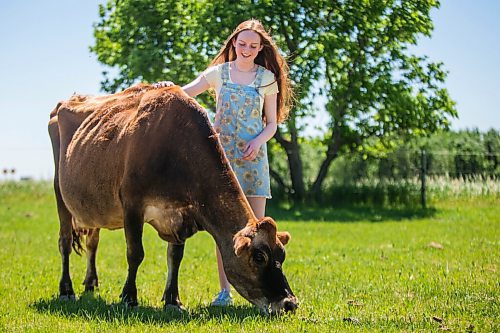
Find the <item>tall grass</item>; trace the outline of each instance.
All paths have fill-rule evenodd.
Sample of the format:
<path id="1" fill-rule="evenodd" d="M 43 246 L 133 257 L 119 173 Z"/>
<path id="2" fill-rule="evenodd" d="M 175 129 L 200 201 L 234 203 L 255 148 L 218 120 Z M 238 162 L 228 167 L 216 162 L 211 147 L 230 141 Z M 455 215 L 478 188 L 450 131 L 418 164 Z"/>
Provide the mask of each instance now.
<path id="1" fill-rule="evenodd" d="M 353 205 L 385 207 L 417 207 L 421 205 L 421 180 L 417 177 L 406 179 L 390 179 L 364 178 L 354 181 L 328 184 L 319 197 L 315 201 L 322 205 L 338 207 L 349 205 Z M 485 197 L 489 197 L 500 198 L 500 179 L 472 177 L 462 178 L 457 178 L 446 176 L 431 176 L 426 179 L 426 189 L 428 201 L 428 206 L 440 200 L 464 198 Z M 277 190 L 277 197 L 281 200 L 286 200 L 284 196 Z"/>
<path id="2" fill-rule="evenodd" d="M 449 199 L 483 197 L 489 197 L 500 198 L 500 179 L 471 177 L 467 178 L 457 178 L 445 176 L 441 176 L 439 177 L 430 177 L 428 181 L 428 190 L 431 195 L 433 200 L 437 201 L 445 199 Z"/>

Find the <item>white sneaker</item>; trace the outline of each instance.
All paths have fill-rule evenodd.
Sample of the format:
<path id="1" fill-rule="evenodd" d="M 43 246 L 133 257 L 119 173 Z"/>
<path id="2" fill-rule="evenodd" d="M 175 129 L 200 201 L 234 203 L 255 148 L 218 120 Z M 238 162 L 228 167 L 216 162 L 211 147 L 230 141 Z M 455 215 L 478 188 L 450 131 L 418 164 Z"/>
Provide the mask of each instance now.
<path id="1" fill-rule="evenodd" d="M 211 306 L 229 306 L 233 304 L 233 301 L 231 293 L 227 290 L 226 289 L 222 289 L 215 297 L 211 303 Z"/>

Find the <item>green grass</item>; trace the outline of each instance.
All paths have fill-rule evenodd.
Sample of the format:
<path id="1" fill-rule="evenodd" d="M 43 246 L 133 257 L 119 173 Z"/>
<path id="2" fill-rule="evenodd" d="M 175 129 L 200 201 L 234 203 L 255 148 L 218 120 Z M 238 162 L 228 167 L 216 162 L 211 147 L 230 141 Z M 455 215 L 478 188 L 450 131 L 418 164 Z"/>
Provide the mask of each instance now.
<path id="1" fill-rule="evenodd" d="M 85 274 L 85 259 L 71 254 L 71 270 L 77 301 L 62 302 L 57 299 L 61 263 L 58 248 L 58 223 L 53 195 L 49 183 L 2 183 L 0 187 L 0 332 L 44 332 L 49 331 L 72 332 L 108 331 L 169 332 L 321 332 L 338 331 L 373 332 L 458 331 L 490 332 L 499 331 L 499 239 L 500 203 L 497 196 L 446 200 L 434 204 L 434 211 L 341 208 L 335 209 L 270 210 L 278 217 L 279 230 L 289 230 L 292 235 L 284 268 L 288 279 L 301 304 L 296 314 L 273 317 L 263 316 L 240 296 L 236 296 L 235 306 L 224 309 L 213 309 L 207 306 L 218 288 L 213 239 L 202 231 L 188 240 L 180 275 L 181 298 L 187 308 L 187 313 L 164 311 L 160 300 L 166 282 L 166 245 L 150 226 L 146 226 L 144 240 L 146 256 L 138 275 L 139 308 L 130 310 L 118 304 L 119 294 L 126 276 L 125 244 L 123 230 L 102 232 L 98 257 L 99 291 L 95 294 L 83 294 L 82 282 Z M 431 242 L 442 244 L 442 250 L 431 246 Z"/>

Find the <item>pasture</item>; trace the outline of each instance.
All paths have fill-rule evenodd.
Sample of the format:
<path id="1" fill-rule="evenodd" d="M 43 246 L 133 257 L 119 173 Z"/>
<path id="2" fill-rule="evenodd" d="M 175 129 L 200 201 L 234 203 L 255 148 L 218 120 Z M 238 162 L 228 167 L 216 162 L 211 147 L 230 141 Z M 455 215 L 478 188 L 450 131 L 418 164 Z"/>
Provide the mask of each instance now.
<path id="1" fill-rule="evenodd" d="M 235 306 L 224 309 L 210 308 L 208 304 L 218 288 L 213 239 L 204 231 L 188 240 L 179 278 L 181 299 L 188 311 L 184 313 L 163 309 L 161 299 L 166 280 L 166 243 L 158 238 L 152 227 L 145 225 L 144 243 L 146 255 L 138 274 L 139 308 L 126 310 L 118 301 L 127 272 L 124 231 L 102 231 L 97 263 L 100 286 L 96 294 L 83 294 L 82 282 L 85 274 L 85 258 L 71 254 L 71 274 L 77 297 L 75 301 L 59 301 L 57 296 L 61 265 L 58 249 L 58 223 L 51 183 L 0 183 L 0 332 L 92 332 L 283 332 L 398 332 L 431 331 L 490 332 L 500 331 L 499 291 L 499 252 L 500 201 L 497 195 L 482 197 L 443 200 L 433 204 L 435 209 L 427 211 L 340 208 L 321 211 L 285 211 L 272 208 L 280 229 L 292 233 L 292 241 L 287 246 L 287 258 L 283 266 L 289 282 L 301 305 L 295 314 L 270 317 L 262 315 L 238 294 L 235 298 Z"/>

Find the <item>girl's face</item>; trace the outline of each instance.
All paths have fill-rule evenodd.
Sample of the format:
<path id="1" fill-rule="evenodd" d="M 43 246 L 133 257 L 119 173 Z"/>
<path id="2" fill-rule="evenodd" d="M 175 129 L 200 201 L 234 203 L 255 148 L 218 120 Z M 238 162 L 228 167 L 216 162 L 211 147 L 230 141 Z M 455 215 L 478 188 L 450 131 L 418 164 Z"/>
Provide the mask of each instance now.
<path id="1" fill-rule="evenodd" d="M 237 39 L 233 41 L 233 45 L 235 49 L 238 60 L 246 62 L 254 62 L 254 60 L 263 47 L 261 43 L 261 39 L 260 35 L 256 32 L 251 30 L 244 30 L 238 34 Z"/>

